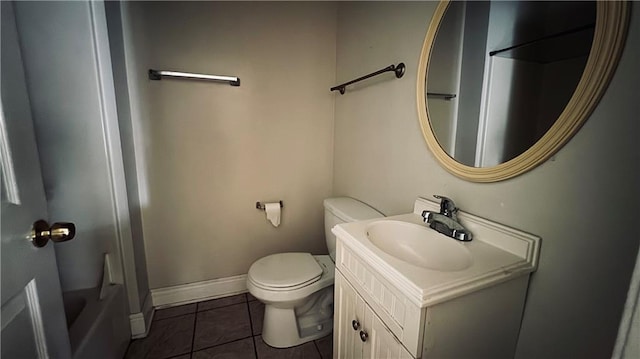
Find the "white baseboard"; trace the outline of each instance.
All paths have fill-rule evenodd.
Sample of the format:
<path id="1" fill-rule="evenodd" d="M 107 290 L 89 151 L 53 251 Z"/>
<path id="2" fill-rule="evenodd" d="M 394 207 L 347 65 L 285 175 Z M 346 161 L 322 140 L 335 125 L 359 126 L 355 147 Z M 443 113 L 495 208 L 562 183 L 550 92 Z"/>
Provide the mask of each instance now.
<path id="1" fill-rule="evenodd" d="M 175 286 L 162 288 L 152 289 L 151 294 L 153 305 L 155 308 L 200 301 L 206 299 L 213 299 L 227 296 L 247 292 L 246 281 L 247 275 L 236 276 Z"/>
<path id="2" fill-rule="evenodd" d="M 149 331 L 153 316 L 155 311 L 152 304 L 152 296 L 149 292 L 146 297 L 143 305 L 142 312 L 132 314 L 129 316 L 132 336 L 132 340 L 133 339 L 143 338 L 147 336 Z"/>

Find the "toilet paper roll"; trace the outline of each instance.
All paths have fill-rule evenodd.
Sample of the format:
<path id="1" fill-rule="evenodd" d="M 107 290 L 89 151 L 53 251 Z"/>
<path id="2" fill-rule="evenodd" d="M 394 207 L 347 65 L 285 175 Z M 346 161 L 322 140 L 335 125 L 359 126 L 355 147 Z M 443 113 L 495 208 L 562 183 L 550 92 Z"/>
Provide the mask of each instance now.
<path id="1" fill-rule="evenodd" d="M 274 203 L 266 203 L 265 206 L 266 218 L 271 222 L 274 227 L 278 227 L 280 223 L 281 213 L 281 209 L 280 204 L 281 203 L 278 202 Z"/>

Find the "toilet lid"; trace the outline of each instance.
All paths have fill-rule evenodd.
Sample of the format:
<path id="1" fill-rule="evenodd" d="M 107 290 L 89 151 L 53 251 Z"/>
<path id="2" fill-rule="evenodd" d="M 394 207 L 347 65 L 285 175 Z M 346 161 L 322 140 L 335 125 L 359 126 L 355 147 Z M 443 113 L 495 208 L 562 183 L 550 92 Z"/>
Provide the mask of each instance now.
<path id="1" fill-rule="evenodd" d="M 306 282 L 313 282 L 319 279 L 322 273 L 322 268 L 310 253 L 279 253 L 264 257 L 253 263 L 249 270 L 248 275 L 254 282 L 266 287 L 283 288 L 296 286 Z"/>

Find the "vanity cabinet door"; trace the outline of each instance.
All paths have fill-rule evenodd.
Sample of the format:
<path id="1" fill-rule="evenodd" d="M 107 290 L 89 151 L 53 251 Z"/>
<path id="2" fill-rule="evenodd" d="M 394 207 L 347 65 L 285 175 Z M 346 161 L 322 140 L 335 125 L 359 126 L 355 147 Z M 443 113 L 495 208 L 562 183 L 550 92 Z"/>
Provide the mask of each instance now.
<path id="1" fill-rule="evenodd" d="M 334 323 L 334 349 L 333 358 L 362 358 L 363 348 L 363 343 L 360 338 L 359 333 L 365 321 L 364 308 L 364 303 L 351 286 L 346 281 L 338 271 L 335 272 Z"/>
<path id="2" fill-rule="evenodd" d="M 365 329 L 368 333 L 368 337 L 363 348 L 363 357 L 373 359 L 383 358 L 404 359 L 413 359 L 411 355 L 403 346 L 383 323 L 381 319 L 377 316 L 369 306 L 365 304 Z"/>
<path id="3" fill-rule="evenodd" d="M 380 359 L 384 358 L 403 359 L 411 359 L 412 357 L 382 321 L 348 282 L 339 271 L 336 271 L 335 280 L 334 347 L 333 358 L 363 358 Z"/>

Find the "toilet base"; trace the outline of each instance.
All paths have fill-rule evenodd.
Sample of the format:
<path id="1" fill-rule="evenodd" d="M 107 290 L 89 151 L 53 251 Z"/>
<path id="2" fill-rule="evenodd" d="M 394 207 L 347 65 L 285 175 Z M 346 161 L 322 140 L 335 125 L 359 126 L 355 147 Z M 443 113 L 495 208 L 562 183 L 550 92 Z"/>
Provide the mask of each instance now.
<path id="1" fill-rule="evenodd" d="M 264 342 L 273 347 L 284 348 L 295 346 L 329 335 L 333 329 L 333 285 L 321 290 L 306 298 L 296 303 L 289 302 L 287 306 L 282 303 L 265 302 L 262 336 Z"/>
<path id="2" fill-rule="evenodd" d="M 270 346 L 277 348 L 286 348 L 296 346 L 328 335 L 332 332 L 333 326 L 333 317 L 319 319 L 320 313 L 311 313 L 296 319 L 295 313 L 293 309 L 280 309 L 266 304 L 263 324 L 262 335 L 264 342 Z"/>

